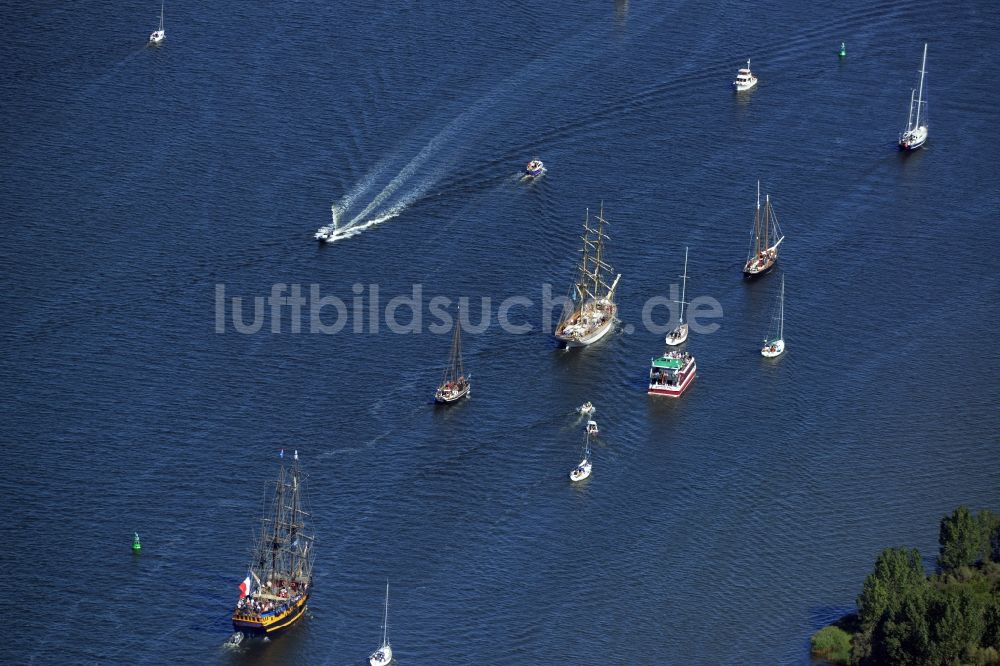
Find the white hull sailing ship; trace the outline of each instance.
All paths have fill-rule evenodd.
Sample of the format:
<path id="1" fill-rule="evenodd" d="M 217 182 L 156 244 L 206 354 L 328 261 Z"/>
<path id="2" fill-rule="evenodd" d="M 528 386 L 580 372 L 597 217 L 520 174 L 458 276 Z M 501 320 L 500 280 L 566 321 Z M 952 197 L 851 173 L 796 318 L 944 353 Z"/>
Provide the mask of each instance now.
<path id="1" fill-rule="evenodd" d="M 761 213 L 759 195 L 760 189 L 758 180 L 757 189 L 757 198 L 753 234 L 747 258 L 743 272 L 746 279 L 753 279 L 770 271 L 776 263 L 778 258 L 778 248 L 783 240 L 776 216 L 771 205 L 769 195 L 766 195 L 765 208 Z"/>
<path id="2" fill-rule="evenodd" d="M 273 637 L 292 625 L 304 616 L 312 586 L 312 546 L 314 537 L 306 529 L 304 518 L 308 515 L 302 508 L 302 483 L 296 450 L 291 468 L 281 466 L 270 509 L 265 509 L 260 532 L 253 550 L 248 574 L 240 586 L 240 598 L 232 615 L 235 644 L 244 637 Z"/>
<path id="3" fill-rule="evenodd" d="M 782 354 L 785 349 L 785 343 L 783 337 L 783 316 L 784 294 L 784 277 L 782 274 L 782 279 L 780 295 L 777 334 L 769 337 L 765 339 L 761 351 L 762 356 L 769 358 L 773 358 Z"/>
<path id="4" fill-rule="evenodd" d="M 689 326 L 684 320 L 684 310 L 686 290 L 687 267 L 688 259 L 688 249 L 686 246 L 685 251 L 685 258 L 682 288 L 681 300 L 677 301 L 680 305 L 680 313 L 678 326 L 668 333 L 665 339 L 666 344 L 672 346 L 676 346 L 683 343 L 687 340 L 689 331 Z"/>
<path id="5" fill-rule="evenodd" d="M 590 435 L 588 431 L 585 436 L 585 443 L 581 460 L 570 472 L 569 476 L 571 480 L 575 482 L 584 480 L 590 476 L 592 469 L 590 442 Z"/>
<path id="6" fill-rule="evenodd" d="M 149 37 L 148 44 L 158 44 L 164 41 L 165 35 L 163 13 L 163 4 L 161 1 L 161 14 L 158 29 L 152 32 Z"/>
<path id="7" fill-rule="evenodd" d="M 435 393 L 435 402 L 439 404 L 451 404 L 470 394 L 471 388 L 471 374 L 467 376 L 464 371 L 461 350 L 461 318 L 455 318 L 454 329 L 449 364 L 445 369 L 442 381 Z"/>
<path id="8" fill-rule="evenodd" d="M 555 338 L 567 348 L 587 346 L 599 340 L 611 331 L 617 321 L 617 308 L 614 298 L 615 291 L 621 275 L 617 274 L 609 286 L 608 281 L 614 270 L 604 259 L 604 241 L 608 238 L 603 229 L 607 222 L 603 216 L 603 202 L 597 219 L 598 223 L 596 230 L 590 227 L 588 209 L 584 224 L 582 256 L 577 279 L 572 292 L 572 298 L 578 305 L 568 314 L 564 314 L 555 331 Z"/>
<path id="9" fill-rule="evenodd" d="M 389 585 L 387 580 L 386 587 L 386 592 L 384 612 L 383 631 L 383 640 L 381 646 L 373 653 L 369 657 L 369 662 L 370 666 L 386 666 L 392 661 L 393 657 L 392 649 L 387 640 L 387 619 L 388 595 Z"/>
<path id="10" fill-rule="evenodd" d="M 928 133 L 926 106 L 926 100 L 923 99 L 924 79 L 926 71 L 927 43 L 925 43 L 922 63 L 920 74 L 919 92 L 911 90 L 911 99 L 907 127 L 900 135 L 898 143 L 901 149 L 907 151 L 913 151 L 923 146 L 927 139 Z M 916 99 L 913 98 L 916 92 Z M 923 119 L 921 117 L 923 111 Z"/>

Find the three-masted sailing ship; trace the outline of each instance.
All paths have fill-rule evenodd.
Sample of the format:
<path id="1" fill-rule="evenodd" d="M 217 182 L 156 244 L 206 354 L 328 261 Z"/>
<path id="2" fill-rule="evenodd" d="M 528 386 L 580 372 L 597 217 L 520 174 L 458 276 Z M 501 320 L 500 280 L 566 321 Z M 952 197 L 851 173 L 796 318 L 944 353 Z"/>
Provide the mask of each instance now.
<path id="1" fill-rule="evenodd" d="M 611 280 L 614 269 L 604 259 L 604 243 L 608 238 L 604 231 L 607 222 L 603 216 L 603 201 L 595 229 L 590 226 L 588 209 L 585 219 L 582 252 L 577 278 L 571 294 L 576 306 L 569 314 L 564 313 L 555 331 L 555 337 L 566 347 L 582 347 L 598 341 L 612 329 L 617 319 L 617 308 L 614 298 L 615 290 L 622 275 L 618 274 Z"/>
<path id="2" fill-rule="evenodd" d="M 292 625 L 304 615 L 312 586 L 313 536 L 307 529 L 304 520 L 308 515 L 302 507 L 302 479 L 296 450 L 290 469 L 282 463 L 274 488 L 271 505 L 265 511 L 253 551 L 246 578 L 240 585 L 240 597 L 232 616 L 234 632 L 251 637 L 273 637 Z"/>
<path id="3" fill-rule="evenodd" d="M 461 351 L 461 323 L 460 318 L 456 318 L 450 356 L 449 365 L 445 368 L 442 380 L 435 393 L 435 402 L 439 404 L 451 404 L 470 394 L 471 388 L 471 374 L 465 375 Z"/>
<path id="4" fill-rule="evenodd" d="M 760 189 L 758 180 L 757 189 L 757 201 L 755 214 L 753 234 L 747 258 L 743 272 L 745 278 L 751 279 L 769 272 L 774 266 L 778 258 L 778 248 L 784 238 L 781 232 L 768 195 L 766 195 L 764 211 L 761 212 L 759 196 Z"/>

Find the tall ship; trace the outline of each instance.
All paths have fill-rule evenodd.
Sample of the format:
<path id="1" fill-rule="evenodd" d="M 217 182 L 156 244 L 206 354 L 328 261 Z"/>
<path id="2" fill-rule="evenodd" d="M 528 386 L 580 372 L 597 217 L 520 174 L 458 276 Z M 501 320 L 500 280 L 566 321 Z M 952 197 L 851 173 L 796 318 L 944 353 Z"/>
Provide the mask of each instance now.
<path id="1" fill-rule="evenodd" d="M 589 345 L 601 339 L 613 328 L 617 320 L 617 307 L 613 295 L 622 274 L 615 274 L 611 265 L 606 262 L 604 255 L 604 244 L 608 237 L 603 229 L 608 225 L 603 215 L 603 201 L 595 228 L 591 227 L 588 209 L 585 217 L 581 260 L 578 269 L 578 275 L 570 296 L 577 306 L 569 313 L 564 313 L 555 331 L 555 338 L 566 347 L 580 347 Z"/>
<path id="2" fill-rule="evenodd" d="M 663 395 L 673 397 L 680 397 L 695 378 L 697 368 L 694 356 L 688 352 L 674 351 L 667 351 L 662 356 L 652 359 L 649 377 L 648 395 Z"/>
<path id="3" fill-rule="evenodd" d="M 762 213 L 760 203 L 760 188 L 758 180 L 757 187 L 757 200 L 753 232 L 747 259 L 743 270 L 744 278 L 753 279 L 770 271 L 776 263 L 778 258 L 778 247 L 784 239 L 768 195 L 766 195 L 765 206 Z"/>
<path id="4" fill-rule="evenodd" d="M 242 637 L 272 637 L 279 634 L 302 618 L 305 612 L 312 587 L 313 554 L 312 549 L 314 537 L 305 524 L 306 513 L 302 505 L 302 478 L 298 461 L 296 450 L 290 468 L 282 462 L 277 479 L 274 483 L 270 506 L 264 510 L 259 534 L 253 548 L 247 576 L 240 585 L 240 597 L 231 618 L 237 644 Z"/>
<path id="5" fill-rule="evenodd" d="M 457 317 L 454 324 L 454 330 L 448 367 L 444 371 L 441 384 L 437 388 L 434 399 L 437 404 L 452 404 L 469 395 L 471 390 L 471 373 L 466 375 L 463 364 L 461 349 L 461 319 Z"/>
<path id="6" fill-rule="evenodd" d="M 907 151 L 913 151 L 923 146 L 927 139 L 928 135 L 926 100 L 923 95 L 926 70 L 927 44 L 925 42 L 920 76 L 919 91 L 911 90 L 911 99 L 908 120 L 906 129 L 901 133 L 898 141 L 900 149 Z"/>

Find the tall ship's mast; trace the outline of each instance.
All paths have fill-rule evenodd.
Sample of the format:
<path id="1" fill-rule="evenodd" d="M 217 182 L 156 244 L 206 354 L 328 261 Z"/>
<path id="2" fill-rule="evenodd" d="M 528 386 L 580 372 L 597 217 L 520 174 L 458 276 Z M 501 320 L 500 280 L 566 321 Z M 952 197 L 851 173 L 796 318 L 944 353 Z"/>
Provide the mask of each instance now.
<path id="1" fill-rule="evenodd" d="M 246 577 L 240 587 L 240 598 L 232 617 L 234 631 L 249 636 L 273 636 L 290 626 L 303 616 L 312 587 L 313 535 L 307 528 L 305 521 L 309 514 L 303 509 L 302 478 L 296 450 L 289 468 L 282 463 L 277 480 L 273 485 L 270 507 L 266 508 L 261 523 L 259 534 L 253 547 Z"/>
<path id="2" fill-rule="evenodd" d="M 765 195 L 765 205 L 762 212 L 760 204 L 760 186 L 758 180 L 757 187 L 757 200 L 754 219 L 753 235 L 744 269 L 744 277 L 750 279 L 760 276 L 770 271 L 776 263 L 778 258 L 778 248 L 784 238 L 781 233 L 777 218 L 773 210 L 769 195 Z"/>
<path id="3" fill-rule="evenodd" d="M 610 224 L 603 217 L 603 203 L 596 219 L 597 227 L 591 226 L 588 208 L 583 226 L 581 257 L 577 278 L 572 290 L 572 298 L 577 303 L 574 309 L 560 320 L 555 333 L 556 338 L 567 347 L 586 346 L 600 339 L 610 331 L 617 320 L 617 308 L 614 298 L 615 289 L 621 277 L 604 258 L 604 244 L 609 238 L 604 229 Z"/>

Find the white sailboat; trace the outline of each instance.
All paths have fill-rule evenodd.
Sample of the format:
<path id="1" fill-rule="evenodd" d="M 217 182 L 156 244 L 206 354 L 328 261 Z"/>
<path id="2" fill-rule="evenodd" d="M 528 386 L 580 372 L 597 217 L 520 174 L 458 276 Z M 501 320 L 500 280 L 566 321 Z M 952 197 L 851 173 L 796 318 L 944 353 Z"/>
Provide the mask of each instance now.
<path id="1" fill-rule="evenodd" d="M 665 341 L 667 345 L 675 346 L 684 343 L 688 337 L 689 328 L 687 323 L 684 320 L 684 313 L 686 286 L 688 255 L 688 249 L 686 246 L 685 251 L 685 258 L 681 300 L 677 301 L 680 305 L 680 311 L 679 324 L 666 337 Z"/>
<path id="2" fill-rule="evenodd" d="M 915 101 L 914 96 L 915 91 L 911 90 L 911 100 L 908 120 L 906 129 L 900 135 L 898 144 L 902 150 L 913 151 L 923 146 L 928 136 L 926 102 L 923 98 L 924 80 L 926 69 L 927 44 L 925 42 L 919 87 Z M 920 118 L 923 110 L 923 119 Z"/>
<path id="3" fill-rule="evenodd" d="M 785 349 L 785 345 L 783 337 L 783 315 L 784 293 L 784 276 L 782 276 L 782 281 L 779 306 L 779 325 L 776 337 L 769 338 L 765 339 L 761 352 L 762 356 L 770 358 L 776 357 L 783 353 Z"/>
<path id="4" fill-rule="evenodd" d="M 586 436 L 582 460 L 572 469 L 569 475 L 570 479 L 575 482 L 584 480 L 590 476 L 592 469 L 590 442 L 589 431 Z"/>
<path id="5" fill-rule="evenodd" d="M 149 44 L 160 44 L 165 38 L 163 4 L 161 1 L 161 14 L 158 29 L 152 32 L 149 37 Z"/>
<path id="6" fill-rule="evenodd" d="M 381 645 L 369 658 L 369 662 L 370 666 L 385 666 L 391 662 L 393 658 L 392 649 L 387 641 L 387 620 L 388 598 L 389 584 L 387 580 L 386 587 L 386 591 L 384 615 L 383 630 L 383 640 Z"/>

